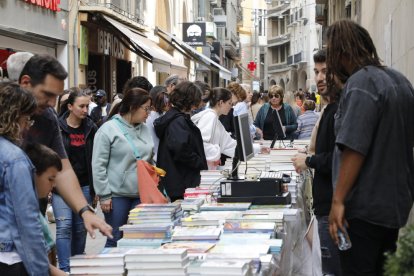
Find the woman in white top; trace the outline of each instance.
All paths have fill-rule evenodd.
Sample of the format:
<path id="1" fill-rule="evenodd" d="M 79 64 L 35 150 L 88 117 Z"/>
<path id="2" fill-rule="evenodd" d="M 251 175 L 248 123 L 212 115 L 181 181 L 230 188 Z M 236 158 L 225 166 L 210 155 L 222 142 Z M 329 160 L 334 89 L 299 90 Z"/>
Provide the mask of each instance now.
<path id="1" fill-rule="evenodd" d="M 197 125 L 200 130 L 202 136 L 204 149 L 209 168 L 215 168 L 220 162 L 221 153 L 231 157 L 233 157 L 235 152 L 236 142 L 225 129 L 221 122 L 218 119 L 220 115 L 227 115 L 233 105 L 233 101 L 237 101 L 236 97 L 227 89 L 223 88 L 214 88 L 209 95 L 209 107 L 203 111 L 194 115 L 191 118 L 195 125 Z"/>

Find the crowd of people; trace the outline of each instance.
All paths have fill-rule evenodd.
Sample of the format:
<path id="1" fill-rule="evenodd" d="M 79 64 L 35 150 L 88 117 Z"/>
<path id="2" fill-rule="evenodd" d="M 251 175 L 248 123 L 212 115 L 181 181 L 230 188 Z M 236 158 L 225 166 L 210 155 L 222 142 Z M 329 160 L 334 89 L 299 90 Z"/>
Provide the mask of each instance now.
<path id="1" fill-rule="evenodd" d="M 266 93 L 253 92 L 250 85 L 231 82 L 225 87 L 212 87 L 200 81 L 190 82 L 176 75 L 169 76 L 163 84 L 154 86 L 143 76 L 133 77 L 125 83 L 123 90 L 109 98 L 106 91 L 75 88 L 63 90 L 67 72 L 57 60 L 51 56 L 17 53 L 9 57 L 7 65 L 10 82 L 0 83 L 0 208 L 0 224 L 3 230 L 0 234 L 0 275 L 63 275 L 70 270 L 69 256 L 84 253 L 87 232 L 94 238 L 96 229 L 107 237 L 105 247 L 114 247 L 122 235 L 119 227 L 127 223 L 129 211 L 140 203 L 139 191 L 140 177 L 137 173 L 137 157 L 168 171 L 159 184 L 159 188 L 172 202 L 183 198 L 185 189 L 200 185 L 200 170 L 214 169 L 236 153 L 233 117 L 248 113 L 250 133 L 253 139 L 311 139 L 311 144 L 307 152 L 300 152 L 292 158 L 293 165 L 298 172 L 314 168 L 313 186 L 314 212 L 318 221 L 323 273 L 331 275 L 382 275 L 383 252 L 395 251 L 398 229 L 405 224 L 412 205 L 414 164 L 412 152 L 414 133 L 408 126 L 413 123 L 414 90 L 408 80 L 399 73 L 381 64 L 369 34 L 360 25 L 343 19 L 331 25 L 327 33 L 327 48 L 314 54 L 314 69 L 318 95 L 302 91 L 286 91 L 279 85 L 272 85 Z M 49 193 L 56 219 L 56 245 L 45 226 L 44 215 Z M 338 231 L 348 232 L 353 247 L 346 251 L 338 251 Z M 104 215 L 104 220 L 95 215 L 94 208 L 98 200 Z M 277 126 L 280 122 L 285 137 L 279 137 Z M 326 103 L 319 114 L 321 100 Z M 59 270 L 56 266 L 55 248 Z"/>

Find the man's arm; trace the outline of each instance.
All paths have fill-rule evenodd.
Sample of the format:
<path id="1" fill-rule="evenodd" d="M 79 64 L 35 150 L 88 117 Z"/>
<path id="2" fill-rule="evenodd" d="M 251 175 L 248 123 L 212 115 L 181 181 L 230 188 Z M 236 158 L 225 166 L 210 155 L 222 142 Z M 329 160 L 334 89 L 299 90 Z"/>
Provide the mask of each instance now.
<path id="1" fill-rule="evenodd" d="M 365 159 L 365 156 L 360 153 L 349 148 L 344 148 L 342 155 L 338 178 L 335 191 L 334 191 L 329 219 L 329 226 L 330 234 L 333 240 L 338 244 L 338 240 L 337 231 L 339 227 L 344 233 L 344 224 L 343 226 L 345 209 L 344 202 L 347 195 L 355 183 L 355 181 L 358 176 Z"/>
<path id="2" fill-rule="evenodd" d="M 56 179 L 56 188 L 59 194 L 64 200 L 71 208 L 74 212 L 78 213 L 80 209 L 86 206 L 87 202 L 81 190 L 80 185 L 76 176 L 68 159 L 62 159 L 62 164 L 63 166 L 62 170 L 58 175 Z M 92 238 L 96 238 L 95 237 L 94 229 L 98 229 L 103 235 L 111 237 L 112 228 L 101 218 L 95 215 L 94 213 L 87 211 L 88 212 L 83 212 L 82 217 L 86 229 L 89 233 Z"/>

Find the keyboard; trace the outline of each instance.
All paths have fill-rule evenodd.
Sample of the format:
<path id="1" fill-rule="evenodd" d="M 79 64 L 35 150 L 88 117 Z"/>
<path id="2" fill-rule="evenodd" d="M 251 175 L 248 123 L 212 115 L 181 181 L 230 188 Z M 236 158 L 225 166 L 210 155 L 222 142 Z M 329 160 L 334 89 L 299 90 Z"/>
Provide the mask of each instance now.
<path id="1" fill-rule="evenodd" d="M 267 171 L 263 172 L 263 170 L 260 175 L 260 179 L 262 180 L 271 179 L 282 179 L 283 174 L 281 172 L 275 171 Z"/>

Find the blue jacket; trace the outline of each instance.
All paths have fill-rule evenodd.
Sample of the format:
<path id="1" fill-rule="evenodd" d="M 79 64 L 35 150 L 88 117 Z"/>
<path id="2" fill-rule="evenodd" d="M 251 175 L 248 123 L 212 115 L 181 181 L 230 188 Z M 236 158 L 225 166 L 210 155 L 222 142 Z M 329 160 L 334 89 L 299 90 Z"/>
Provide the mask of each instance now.
<path id="1" fill-rule="evenodd" d="M 29 275 L 49 275 L 49 267 L 46 248 L 41 224 L 39 218 L 39 207 L 34 184 L 34 168 L 31 162 L 20 148 L 3 137 L 0 137 L 0 242 L 0 252 L 17 252 L 21 259 Z"/>
<path id="2" fill-rule="evenodd" d="M 298 125 L 297 124 L 297 120 L 293 110 L 289 104 L 283 103 L 284 107 L 286 120 L 287 124 L 285 125 L 286 129 L 286 133 L 288 136 L 296 130 Z M 270 103 L 265 103 L 259 110 L 256 116 L 256 118 L 254 122 L 254 125 L 262 130 L 264 126 L 264 122 L 270 107 Z"/>

